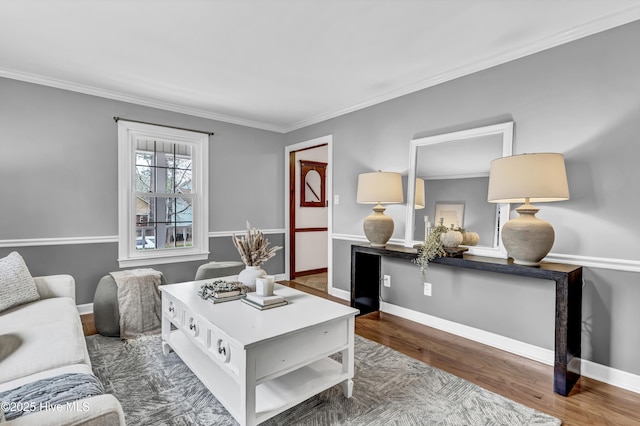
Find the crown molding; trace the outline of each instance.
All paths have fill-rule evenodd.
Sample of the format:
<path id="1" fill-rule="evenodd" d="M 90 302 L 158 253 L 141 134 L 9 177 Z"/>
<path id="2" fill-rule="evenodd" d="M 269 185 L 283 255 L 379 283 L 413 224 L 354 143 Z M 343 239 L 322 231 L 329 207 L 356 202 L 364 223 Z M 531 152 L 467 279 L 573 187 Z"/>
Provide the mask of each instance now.
<path id="1" fill-rule="evenodd" d="M 39 75 L 4 68 L 0 68 L 0 77 L 22 81 L 94 96 L 150 107 L 218 121 L 254 128 L 276 132 L 280 133 L 284 133 L 284 128 L 279 126 L 225 115 L 199 109 L 143 97 L 71 82 Z"/>
<path id="2" fill-rule="evenodd" d="M 412 93 L 530 55 L 635 21 L 640 20 L 640 5 L 634 5 L 576 27 L 524 46 L 455 68 L 448 71 L 382 94 L 348 107 L 324 113 L 283 126 L 249 120 L 176 104 L 75 83 L 67 81 L 4 68 L 0 68 L 0 77 L 23 81 L 105 98 L 189 115 L 234 124 L 281 133 L 286 133 L 350 113 Z"/>
<path id="3" fill-rule="evenodd" d="M 301 120 L 284 129 L 284 133 L 290 132 L 378 104 L 443 83 L 478 72 L 549 49 L 635 21 L 640 20 L 640 5 L 634 5 L 568 30 L 518 48 L 506 51 L 499 54 L 452 69 L 446 72 L 388 92 L 349 107 L 317 115 L 308 119 Z"/>

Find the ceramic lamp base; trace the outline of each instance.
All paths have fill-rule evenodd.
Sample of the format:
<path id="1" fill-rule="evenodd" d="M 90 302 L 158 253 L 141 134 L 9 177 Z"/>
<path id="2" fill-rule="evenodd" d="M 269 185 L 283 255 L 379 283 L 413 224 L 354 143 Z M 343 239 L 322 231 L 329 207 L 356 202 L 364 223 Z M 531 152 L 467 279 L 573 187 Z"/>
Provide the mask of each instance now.
<path id="1" fill-rule="evenodd" d="M 540 209 L 530 204 L 526 204 L 516 209 L 520 216 L 507 222 L 504 226 L 502 232 L 502 240 L 509 256 L 513 258 L 514 263 L 527 266 L 538 266 L 540 262 L 550 251 L 554 243 L 555 235 L 553 228 L 549 223 L 534 216 Z"/>
<path id="2" fill-rule="evenodd" d="M 381 204 L 377 204 L 373 209 L 374 213 L 365 218 L 363 226 L 365 235 L 370 242 L 372 247 L 384 247 L 393 234 L 394 227 L 394 223 L 391 217 L 384 215 L 385 208 Z"/>

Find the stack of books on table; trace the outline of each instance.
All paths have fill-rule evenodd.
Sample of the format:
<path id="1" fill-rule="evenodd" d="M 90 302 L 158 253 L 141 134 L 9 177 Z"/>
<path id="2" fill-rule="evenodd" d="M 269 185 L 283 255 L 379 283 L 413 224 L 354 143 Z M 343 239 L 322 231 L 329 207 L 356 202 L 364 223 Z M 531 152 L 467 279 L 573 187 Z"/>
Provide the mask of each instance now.
<path id="1" fill-rule="evenodd" d="M 224 292 L 216 293 L 211 297 L 208 300 L 213 303 L 219 303 L 233 300 L 237 300 L 243 296 L 240 292 L 241 291 L 232 291 L 228 292 Z"/>
<path id="2" fill-rule="evenodd" d="M 222 280 L 216 280 L 216 281 L 205 283 L 201 286 L 199 293 L 202 298 L 214 303 L 219 303 L 239 299 L 245 295 L 247 288 L 241 282 L 229 282 Z"/>
<path id="3" fill-rule="evenodd" d="M 255 292 L 250 292 L 245 295 L 241 300 L 245 303 L 257 309 L 263 310 L 283 306 L 289 303 L 281 296 L 275 295 L 267 296 L 263 296 L 259 295 Z"/>

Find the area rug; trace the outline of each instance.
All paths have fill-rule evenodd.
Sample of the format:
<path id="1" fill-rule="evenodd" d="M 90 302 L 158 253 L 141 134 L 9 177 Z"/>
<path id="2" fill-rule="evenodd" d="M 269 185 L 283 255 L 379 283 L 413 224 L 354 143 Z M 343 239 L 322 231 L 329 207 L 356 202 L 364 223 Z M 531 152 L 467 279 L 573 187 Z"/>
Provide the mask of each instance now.
<path id="1" fill-rule="evenodd" d="M 336 386 L 267 421 L 264 425 L 434 425 L 561 425 L 560 420 L 512 401 L 448 373 L 413 359 L 387 347 L 356 335 L 355 348 L 355 372 L 353 398 L 344 398 L 341 385 Z M 87 337 L 87 345 L 95 373 L 103 383 L 107 392 L 114 394 L 121 402 L 128 425 L 237 425 L 236 421 L 186 366 L 174 352 L 165 357 L 162 353 L 160 335 L 124 342 L 119 339 L 96 335 Z"/>

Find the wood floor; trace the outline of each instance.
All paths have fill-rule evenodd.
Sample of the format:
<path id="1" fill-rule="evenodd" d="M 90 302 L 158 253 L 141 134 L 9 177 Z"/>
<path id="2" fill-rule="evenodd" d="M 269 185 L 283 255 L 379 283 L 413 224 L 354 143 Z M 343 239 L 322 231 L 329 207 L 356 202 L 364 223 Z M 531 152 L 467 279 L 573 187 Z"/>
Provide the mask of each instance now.
<path id="1" fill-rule="evenodd" d="M 327 292 L 327 285 L 328 281 L 327 272 L 323 272 L 321 273 L 314 274 L 295 277 L 294 282 L 320 291 Z"/>
<path id="2" fill-rule="evenodd" d="M 553 367 L 549 366 L 472 341 L 385 313 L 373 313 L 356 318 L 356 334 L 385 345 L 418 360 L 451 373 L 522 404 L 562 419 L 564 425 L 640 425 L 640 395 L 588 378 L 582 377 L 569 396 L 565 397 L 553 393 Z M 302 285 L 298 289 L 345 304 L 348 302 L 317 291 L 312 291 Z"/>
<path id="3" fill-rule="evenodd" d="M 81 319 L 84 335 L 87 336 L 93 335 L 98 333 L 95 327 L 94 321 L 93 318 L 93 314 L 87 314 L 85 315 L 81 315 Z"/>
<path id="4" fill-rule="evenodd" d="M 583 376 L 567 398 L 553 393 L 553 367 L 549 366 L 388 314 L 376 312 L 356 318 L 355 332 L 359 335 L 392 348 L 411 357 L 451 373 L 522 404 L 562 419 L 564 425 L 640 425 L 640 395 L 587 378 Z M 282 282 L 303 291 L 344 304 L 346 301 L 329 296 L 324 292 L 291 282 Z M 85 334 L 96 334 L 91 315 L 82 317 Z"/>

